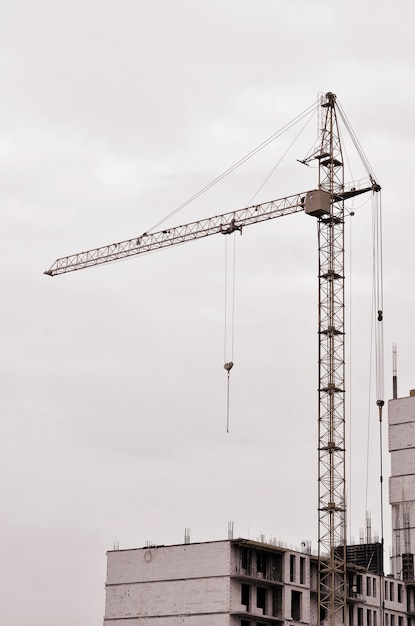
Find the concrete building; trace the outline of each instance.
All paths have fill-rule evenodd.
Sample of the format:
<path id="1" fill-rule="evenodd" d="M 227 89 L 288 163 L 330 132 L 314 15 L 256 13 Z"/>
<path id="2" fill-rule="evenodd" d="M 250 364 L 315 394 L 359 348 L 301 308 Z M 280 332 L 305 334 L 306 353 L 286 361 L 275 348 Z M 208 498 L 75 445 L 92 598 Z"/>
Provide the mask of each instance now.
<path id="1" fill-rule="evenodd" d="M 242 539 L 231 539 L 222 541 L 109 551 L 107 572 L 105 626 L 243 626 L 264 626 L 290 624 L 317 624 L 317 559 L 312 555 L 269 544 Z M 402 581 L 382 577 L 361 566 L 351 564 L 348 569 L 347 589 L 348 601 L 346 623 L 352 626 L 406 626 L 406 590 Z"/>
<path id="2" fill-rule="evenodd" d="M 389 427 L 389 451 L 391 455 L 391 474 L 389 486 L 389 500 L 392 512 L 392 564 L 391 568 L 394 575 L 408 582 L 414 580 L 415 523 L 415 390 L 411 390 L 409 397 L 397 398 L 389 401 L 388 411 Z"/>

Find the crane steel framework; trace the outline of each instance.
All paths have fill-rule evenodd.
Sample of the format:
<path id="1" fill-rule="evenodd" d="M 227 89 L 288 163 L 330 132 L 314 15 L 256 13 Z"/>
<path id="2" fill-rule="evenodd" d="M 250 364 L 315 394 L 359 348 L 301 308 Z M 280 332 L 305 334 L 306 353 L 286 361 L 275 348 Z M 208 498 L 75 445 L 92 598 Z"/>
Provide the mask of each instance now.
<path id="1" fill-rule="evenodd" d="M 303 211 L 317 218 L 318 222 L 319 283 L 318 320 L 319 349 L 318 362 L 319 367 L 318 456 L 318 551 L 319 573 L 318 605 L 319 609 L 318 623 L 326 622 L 330 626 L 336 626 L 345 622 L 346 590 L 346 522 L 345 483 L 345 380 L 344 231 L 345 199 L 370 191 L 378 192 L 381 188 L 372 175 L 362 186 L 345 185 L 342 146 L 337 113 L 336 96 L 329 92 L 321 97 L 319 115 L 321 127 L 318 150 L 307 160 L 318 159 L 318 189 L 257 205 L 153 233 L 145 233 L 138 237 L 57 259 L 45 274 L 53 276 L 119 260 L 215 234 L 230 234 L 248 225 Z"/>
<path id="2" fill-rule="evenodd" d="M 346 527 L 345 482 L 345 366 L 344 343 L 345 330 L 344 307 L 344 198 L 330 204 L 330 215 L 318 218 L 319 277 L 319 367 L 318 464 L 319 570 L 320 582 L 318 591 L 319 621 L 323 621 L 327 615 L 330 626 L 344 623 L 346 600 Z M 316 155 L 319 165 L 319 189 L 327 191 L 332 199 L 344 191 L 344 170 L 342 152 L 335 105 L 335 96 L 329 92 L 321 106 L 325 110 L 324 123 L 321 132 L 320 154 Z"/>

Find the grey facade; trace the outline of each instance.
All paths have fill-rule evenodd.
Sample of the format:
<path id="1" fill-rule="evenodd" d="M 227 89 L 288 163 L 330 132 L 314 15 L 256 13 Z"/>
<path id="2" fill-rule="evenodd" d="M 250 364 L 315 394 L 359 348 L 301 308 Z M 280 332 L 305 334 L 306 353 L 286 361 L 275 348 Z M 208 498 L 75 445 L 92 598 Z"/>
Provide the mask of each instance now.
<path id="1" fill-rule="evenodd" d="M 268 544 L 241 539 L 233 539 L 224 541 L 153 547 L 108 552 L 105 626 L 233 626 L 262 626 L 290 624 L 317 624 L 317 558 L 311 555 Z M 360 566 L 350 565 L 347 577 L 347 614 L 344 622 L 349 626 L 407 626 L 407 604 L 405 583 L 396 579 L 377 575 Z"/>

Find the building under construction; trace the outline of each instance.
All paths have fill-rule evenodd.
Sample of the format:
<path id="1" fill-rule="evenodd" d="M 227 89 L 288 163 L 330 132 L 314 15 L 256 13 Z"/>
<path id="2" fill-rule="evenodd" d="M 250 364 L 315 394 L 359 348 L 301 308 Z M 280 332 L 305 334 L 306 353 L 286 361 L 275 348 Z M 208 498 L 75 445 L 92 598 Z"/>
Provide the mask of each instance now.
<path id="1" fill-rule="evenodd" d="M 314 626 L 326 620 L 319 614 L 319 573 L 318 558 L 311 553 L 310 546 L 303 544 L 300 552 L 270 543 L 263 543 L 240 538 L 229 538 L 222 541 L 164 546 L 148 546 L 136 549 L 108 551 L 104 626 L 260 626 L 301 624 Z M 347 547 L 346 604 L 342 622 L 348 626 L 411 626 L 415 617 L 414 549 L 415 545 L 415 390 L 409 396 L 388 401 L 389 444 L 392 470 L 389 485 L 389 498 L 392 514 L 392 540 L 391 575 L 384 576 L 383 542 L 363 543 Z"/>

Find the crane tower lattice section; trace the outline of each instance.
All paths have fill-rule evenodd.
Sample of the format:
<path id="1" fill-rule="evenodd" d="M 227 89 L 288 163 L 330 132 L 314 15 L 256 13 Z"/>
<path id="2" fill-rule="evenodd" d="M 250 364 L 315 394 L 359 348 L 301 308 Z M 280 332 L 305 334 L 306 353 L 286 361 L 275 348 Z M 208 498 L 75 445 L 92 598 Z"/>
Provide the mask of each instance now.
<path id="1" fill-rule="evenodd" d="M 318 479 L 319 499 L 319 572 L 320 578 L 319 591 L 320 623 L 325 619 L 330 626 L 344 623 L 346 599 L 345 474 L 345 368 L 344 345 L 345 328 L 344 309 L 344 178 L 342 150 L 337 120 L 334 94 L 328 93 L 322 99 L 321 106 L 325 122 L 321 131 L 320 151 L 317 157 L 319 164 L 319 188 L 330 195 L 330 212 L 318 218 L 319 284 L 319 394 L 318 439 L 319 473 Z"/>

